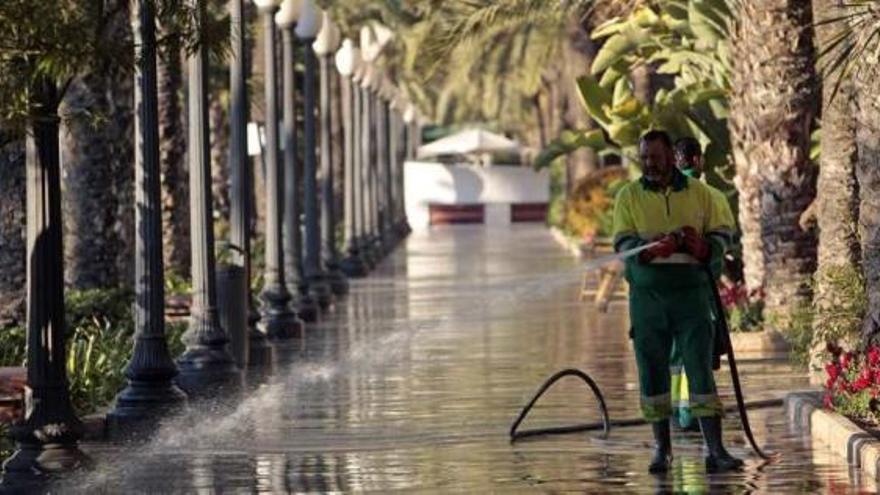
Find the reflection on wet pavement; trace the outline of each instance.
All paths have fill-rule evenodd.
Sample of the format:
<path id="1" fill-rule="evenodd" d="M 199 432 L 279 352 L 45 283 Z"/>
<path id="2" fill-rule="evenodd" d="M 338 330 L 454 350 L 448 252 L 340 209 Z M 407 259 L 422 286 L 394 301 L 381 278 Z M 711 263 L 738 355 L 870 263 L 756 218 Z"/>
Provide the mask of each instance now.
<path id="1" fill-rule="evenodd" d="M 170 420 L 150 443 L 140 446 L 84 445 L 97 460 L 97 470 L 68 478 L 56 488 L 61 492 L 163 493 L 174 492 L 215 493 L 373 491 L 422 491 L 450 493 L 537 492 L 641 493 L 645 492 L 782 493 L 874 491 L 873 481 L 858 479 L 858 473 L 788 426 L 781 408 L 753 411 L 751 420 L 759 443 L 783 454 L 779 462 L 764 464 L 749 451 L 734 415 L 726 419 L 726 439 L 733 453 L 748 459 L 743 473 L 706 476 L 699 435 L 679 434 L 675 440 L 675 470 L 664 478 L 647 475 L 645 467 L 650 454 L 650 430 L 646 426 L 613 430 L 608 440 L 586 433 L 508 443 L 507 430 L 518 412 L 545 377 L 566 366 L 589 372 L 603 388 L 612 418 L 637 416 L 637 378 L 628 338 L 625 302 L 614 302 L 606 315 L 595 312 L 591 304 L 576 301 L 581 277 L 576 261 L 554 243 L 548 231 L 540 227 L 517 227 L 507 230 L 455 227 L 414 234 L 367 279 L 353 282 L 351 293 L 324 322 L 308 329 L 304 337 L 276 348 L 277 363 L 270 377 L 248 376 L 250 396 L 229 403 L 194 407 L 183 417 Z M 573 379 L 561 383 L 538 404 L 523 428 L 597 421 L 597 406 L 583 384 Z M 780 361 L 753 361 L 740 364 L 748 400 L 781 397 L 785 391 L 807 387 L 807 378 Z M 727 403 L 733 403 L 725 367 L 718 379 Z"/>

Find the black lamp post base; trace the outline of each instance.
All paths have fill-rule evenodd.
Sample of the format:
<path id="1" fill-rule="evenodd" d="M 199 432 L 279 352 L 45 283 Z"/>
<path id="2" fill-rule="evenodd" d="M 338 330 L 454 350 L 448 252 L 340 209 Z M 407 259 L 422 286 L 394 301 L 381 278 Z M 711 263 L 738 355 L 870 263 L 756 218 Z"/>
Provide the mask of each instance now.
<path id="1" fill-rule="evenodd" d="M 349 284 L 347 278 L 341 269 L 339 265 L 334 263 L 335 264 L 328 264 L 328 267 L 325 279 L 329 285 L 332 292 L 335 296 L 341 296 L 347 294 L 349 291 Z"/>
<path id="2" fill-rule="evenodd" d="M 369 272 L 368 267 L 358 251 L 352 250 L 347 258 L 343 259 L 340 263 L 340 268 L 345 275 L 350 278 L 361 278 L 366 276 Z"/>
<path id="3" fill-rule="evenodd" d="M 156 427 L 164 416 L 178 411 L 184 407 L 187 399 L 186 394 L 169 380 L 160 382 L 144 380 L 134 380 L 118 395 L 115 409 L 107 415 L 107 432 L 111 438 L 127 438 L 138 437 L 146 435 Z"/>
<path id="4" fill-rule="evenodd" d="M 70 444 L 43 444 L 35 440 L 24 443 L 19 442 L 18 448 L 3 464 L 3 474 L 0 483 L 0 493 L 4 494 L 31 493 L 39 493 L 45 490 L 47 484 L 51 482 L 56 476 L 82 469 L 88 469 L 93 465 L 92 460 L 80 450 L 75 442 Z"/>
<path id="5" fill-rule="evenodd" d="M 259 325 L 261 330 L 266 336 L 268 340 L 283 340 L 292 338 L 297 335 L 300 335 L 303 329 L 303 322 L 292 309 L 285 307 L 282 312 L 268 312 L 264 314 Z"/>
<path id="6" fill-rule="evenodd" d="M 333 305 L 334 299 L 332 290 L 326 278 L 326 274 L 313 275 L 309 280 L 309 295 L 315 300 L 322 311 L 326 311 Z"/>
<path id="7" fill-rule="evenodd" d="M 307 323 L 316 323 L 320 318 L 320 308 L 317 301 L 310 293 L 310 289 L 307 285 L 299 288 L 299 296 L 294 304 L 296 313 L 297 313 L 300 319 Z"/>
<path id="8" fill-rule="evenodd" d="M 187 349 L 177 362 L 179 373 L 175 380 L 176 385 L 181 389 L 192 399 L 199 399 L 222 396 L 230 394 L 218 393 L 218 389 L 225 389 L 229 391 L 238 391 L 241 387 L 242 373 L 236 366 L 232 357 L 224 346 L 197 346 Z"/>

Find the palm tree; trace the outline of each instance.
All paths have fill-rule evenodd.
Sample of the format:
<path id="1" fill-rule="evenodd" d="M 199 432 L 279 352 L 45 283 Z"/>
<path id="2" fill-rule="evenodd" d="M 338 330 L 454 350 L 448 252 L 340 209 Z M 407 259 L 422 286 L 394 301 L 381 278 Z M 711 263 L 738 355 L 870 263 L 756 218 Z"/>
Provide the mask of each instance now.
<path id="1" fill-rule="evenodd" d="M 96 58 L 93 70 L 75 78 L 66 92 L 62 111 L 66 116 L 62 138 L 64 211 L 65 235 L 64 241 L 66 269 L 65 278 L 68 285 L 83 289 L 121 286 L 127 278 L 124 271 L 132 256 L 125 246 L 133 247 L 133 242 L 126 242 L 123 236 L 134 231 L 123 232 L 122 225 L 133 226 L 133 220 L 122 220 L 126 214 L 133 214 L 133 210 L 122 206 L 133 202 L 133 176 L 131 164 L 133 157 L 133 126 L 132 115 L 133 95 L 132 78 L 126 63 L 120 63 L 119 54 L 111 50 Z M 130 38 L 128 1 L 108 2 L 105 29 L 123 39 Z M 128 254 L 120 265 L 120 255 Z"/>
<path id="2" fill-rule="evenodd" d="M 159 27 L 166 40 L 166 44 L 160 47 L 157 68 L 159 111 L 160 166 L 162 171 L 163 235 L 163 254 L 166 270 L 187 278 L 190 268 L 188 169 L 186 165 L 186 133 L 182 108 L 183 75 L 181 53 L 182 45 L 173 35 L 173 28 L 160 23 Z"/>
<path id="3" fill-rule="evenodd" d="M 811 24 L 811 6 L 808 0 L 737 0 L 733 2 L 735 23 L 731 43 L 733 65 L 729 123 L 739 196 L 739 216 L 742 232 L 746 284 L 753 288 L 764 288 L 766 295 L 766 314 L 773 324 L 786 325 L 795 306 L 808 302 L 811 295 L 810 282 L 816 263 L 816 240 L 814 234 L 800 229 L 799 218 L 815 197 L 816 169 L 809 157 L 811 130 L 816 112 L 817 81 L 813 63 L 814 55 Z"/>
<path id="4" fill-rule="evenodd" d="M 868 305 L 862 329 L 862 339 L 865 344 L 880 344 L 880 102 L 877 98 L 880 85 L 875 59 L 867 56 L 858 62 L 862 69 L 854 73 L 854 91 L 856 95 L 856 140 L 858 156 L 857 173 L 860 196 L 859 211 L 859 233 L 861 237 L 862 265 L 868 299 Z"/>
<path id="5" fill-rule="evenodd" d="M 856 145 L 856 123 L 852 116 L 853 92 L 852 80 L 846 77 L 837 81 L 827 77 L 822 89 L 821 136 L 821 151 L 815 208 L 818 227 L 818 266 L 815 276 L 813 349 L 822 349 L 827 339 L 837 340 L 847 334 L 852 335 L 852 326 L 858 329 L 860 314 L 847 314 L 847 321 L 839 321 L 840 306 L 854 302 L 842 300 L 841 295 L 846 293 L 840 285 L 842 280 L 859 280 L 861 256 L 858 233 L 858 187 L 856 177 L 857 150 Z M 834 54 L 839 28 L 829 21 L 839 17 L 842 11 L 837 0 L 813 0 L 817 49 L 821 53 Z M 849 326 L 850 332 L 845 332 L 843 326 Z M 813 353 L 816 360 L 822 353 Z M 820 64 L 828 57 L 821 57 Z"/>

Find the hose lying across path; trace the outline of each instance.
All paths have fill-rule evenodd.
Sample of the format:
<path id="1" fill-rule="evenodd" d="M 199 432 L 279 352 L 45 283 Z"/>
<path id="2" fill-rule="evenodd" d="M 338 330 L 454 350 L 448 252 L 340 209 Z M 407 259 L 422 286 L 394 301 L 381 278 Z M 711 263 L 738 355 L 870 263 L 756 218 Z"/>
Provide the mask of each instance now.
<path id="1" fill-rule="evenodd" d="M 509 433 L 511 442 L 524 438 L 544 435 L 580 432 L 602 429 L 604 438 L 608 435 L 612 426 L 619 427 L 627 427 L 648 424 L 643 418 L 629 418 L 621 420 L 611 420 L 609 416 L 604 398 L 599 387 L 587 373 L 576 369 L 565 369 L 548 378 L 521 412 L 511 427 Z M 576 376 L 586 383 L 597 399 L 602 420 L 600 422 L 518 431 L 520 425 L 543 394 L 559 380 L 568 376 Z M 729 327 L 720 296 L 712 274 L 706 266 L 706 272 L 710 278 L 716 313 L 721 323 L 721 330 L 718 337 L 722 339 L 728 356 L 728 361 L 737 405 L 724 408 L 726 412 L 738 412 L 748 442 L 758 456 L 766 460 L 777 455 L 774 453 L 766 453 L 758 446 L 751 429 L 747 413 L 747 409 L 753 409 L 782 406 L 782 399 L 773 399 L 750 402 L 746 403 L 743 396 L 737 365 L 730 339 Z"/>

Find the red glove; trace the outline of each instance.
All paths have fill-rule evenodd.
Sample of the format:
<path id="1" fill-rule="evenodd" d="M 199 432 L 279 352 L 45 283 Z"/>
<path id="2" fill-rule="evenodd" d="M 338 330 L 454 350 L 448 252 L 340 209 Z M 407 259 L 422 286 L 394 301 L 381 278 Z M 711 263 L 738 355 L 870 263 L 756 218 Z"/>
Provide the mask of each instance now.
<path id="1" fill-rule="evenodd" d="M 708 242 L 692 227 L 687 226 L 682 229 L 683 235 L 682 243 L 686 251 L 694 256 L 698 261 L 703 262 L 708 261 L 711 255 L 711 248 Z"/>
<path id="2" fill-rule="evenodd" d="M 679 244 L 677 239 L 674 235 L 667 234 L 658 240 L 656 245 L 641 252 L 639 258 L 642 263 L 648 263 L 656 258 L 665 258 L 670 256 L 678 250 Z"/>

